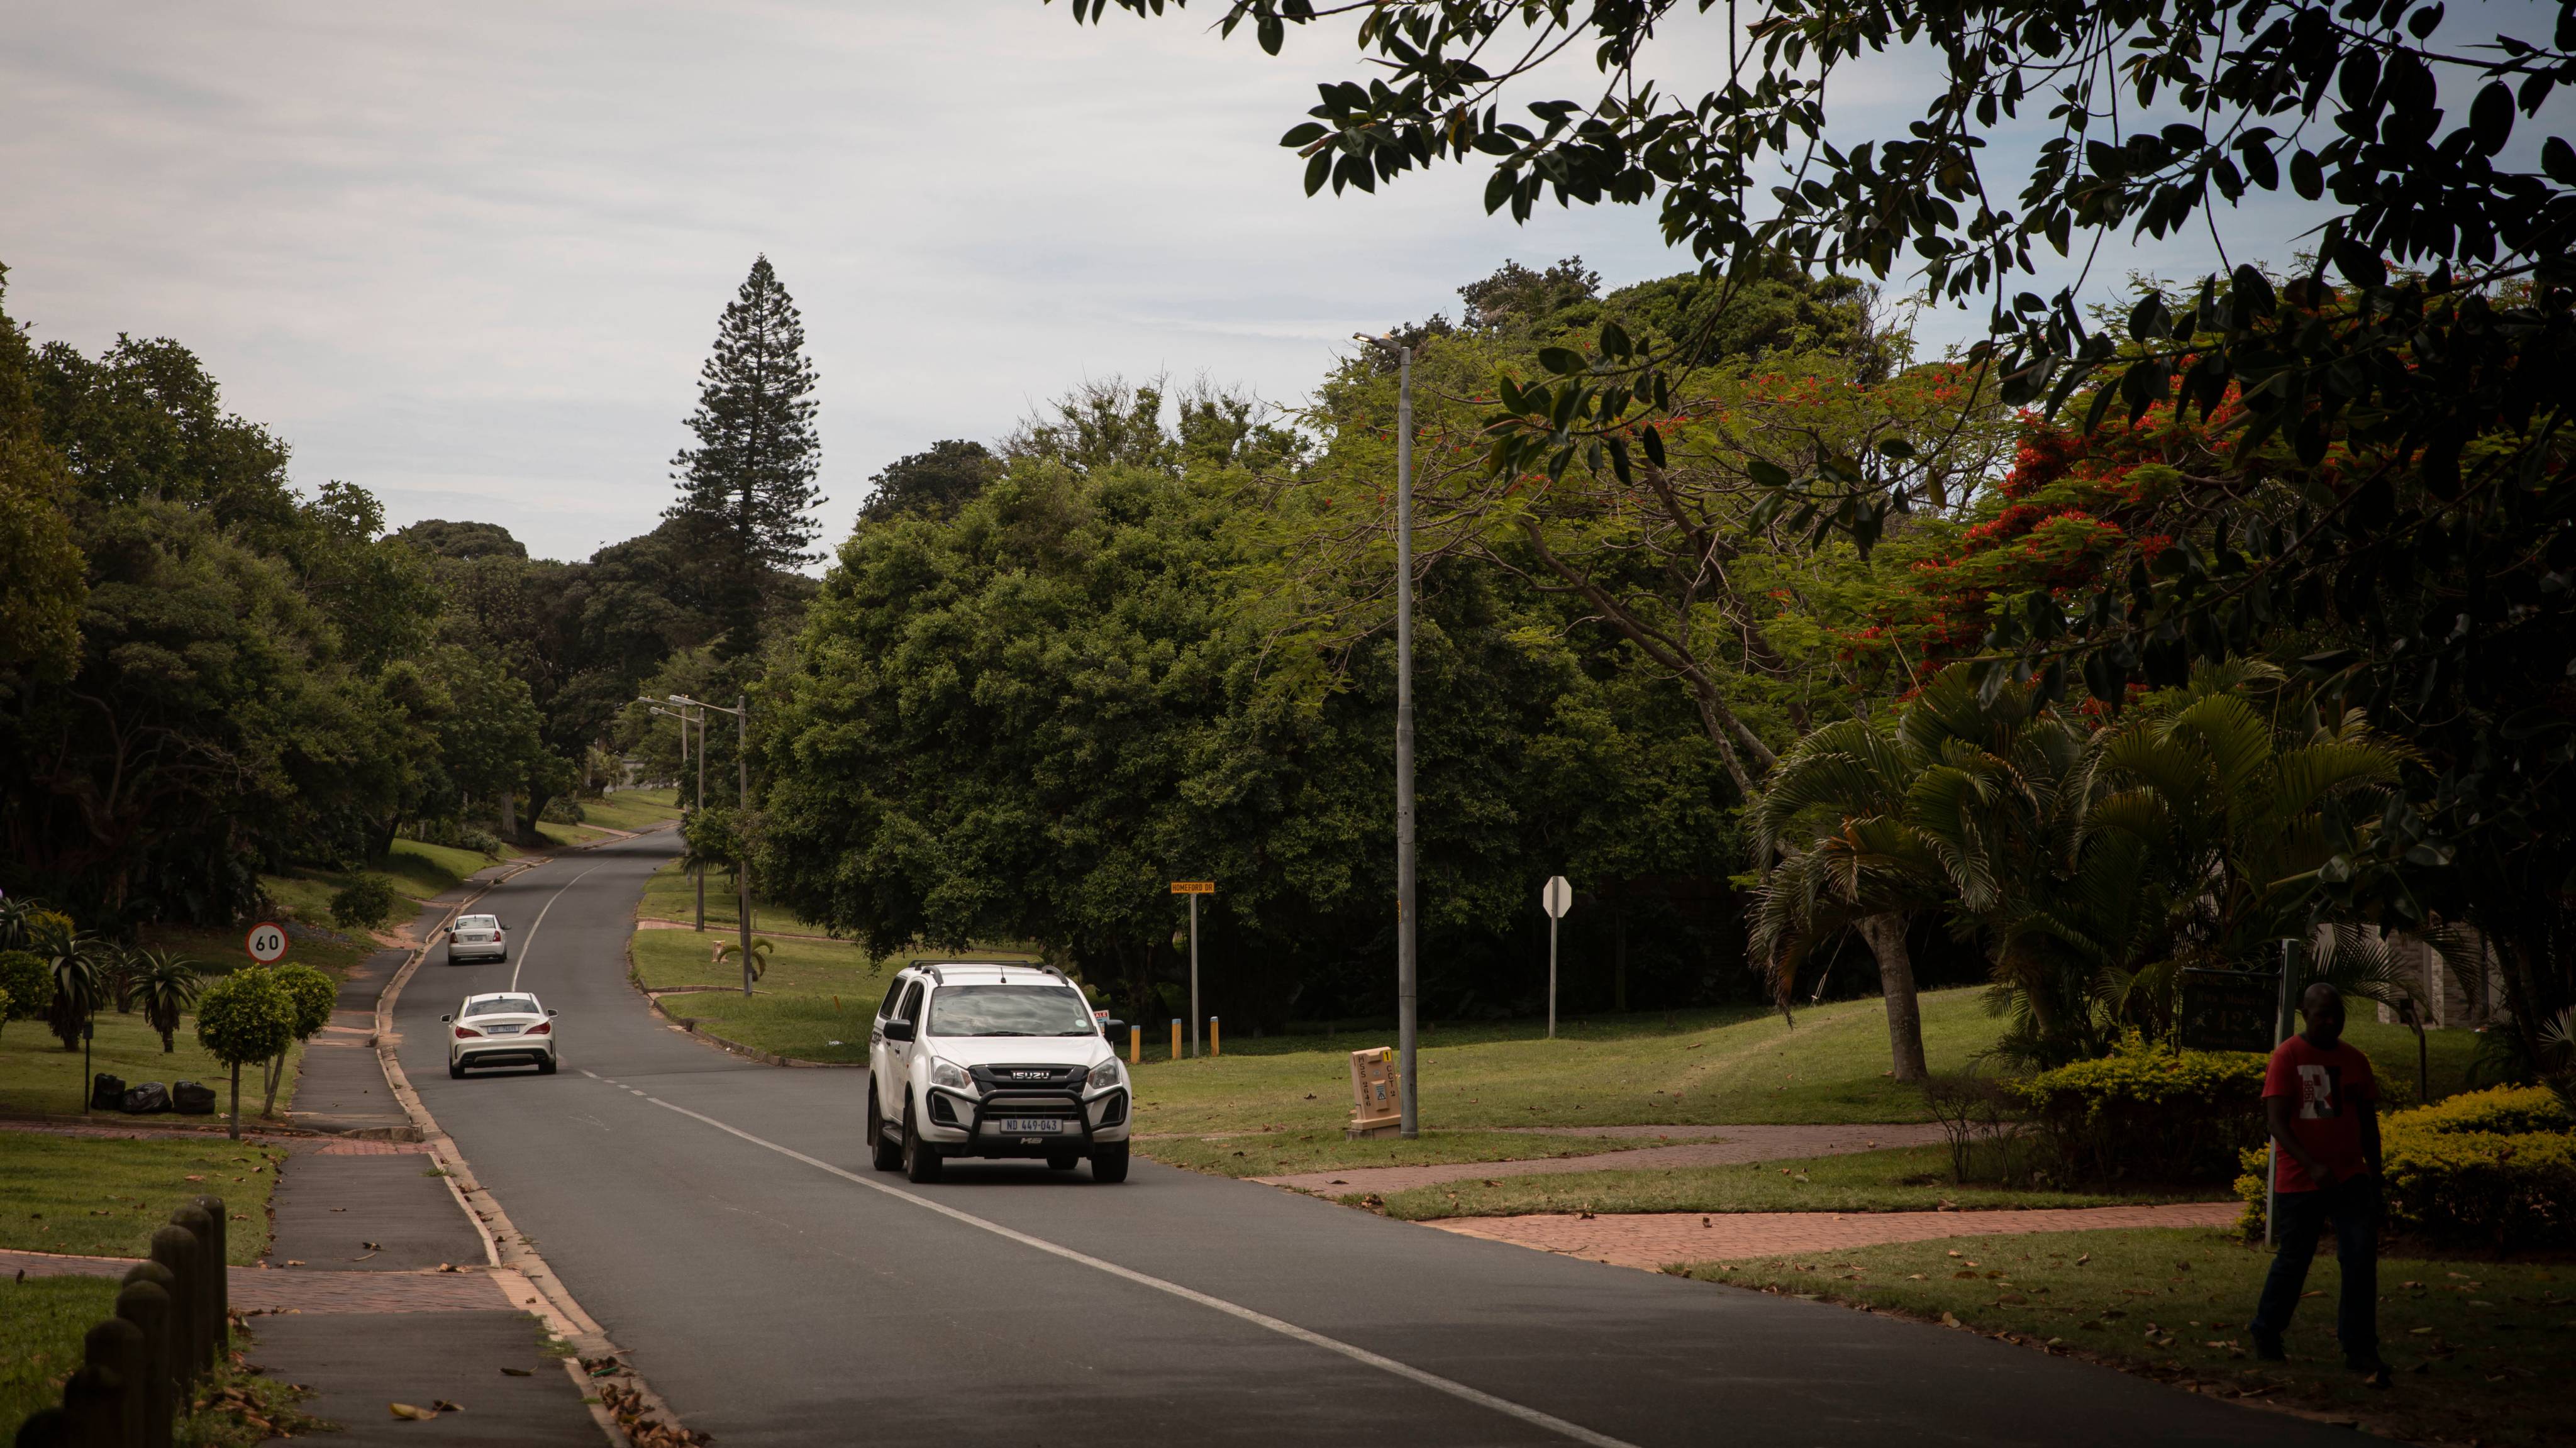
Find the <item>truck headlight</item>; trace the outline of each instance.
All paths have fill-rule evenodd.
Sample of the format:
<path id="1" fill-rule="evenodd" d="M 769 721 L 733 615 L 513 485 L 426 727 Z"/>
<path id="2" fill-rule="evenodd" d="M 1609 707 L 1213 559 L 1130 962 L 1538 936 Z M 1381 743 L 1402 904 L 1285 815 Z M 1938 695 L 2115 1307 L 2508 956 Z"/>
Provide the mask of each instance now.
<path id="1" fill-rule="evenodd" d="M 934 1058 L 931 1063 L 930 1080 L 933 1085 L 965 1092 L 972 1090 L 967 1073 L 956 1065 L 941 1059 Z"/>
<path id="2" fill-rule="evenodd" d="M 1117 1086 L 1120 1082 L 1119 1064 L 1114 1058 L 1102 1062 L 1091 1070 L 1086 1080 L 1087 1089 L 1102 1090 Z"/>

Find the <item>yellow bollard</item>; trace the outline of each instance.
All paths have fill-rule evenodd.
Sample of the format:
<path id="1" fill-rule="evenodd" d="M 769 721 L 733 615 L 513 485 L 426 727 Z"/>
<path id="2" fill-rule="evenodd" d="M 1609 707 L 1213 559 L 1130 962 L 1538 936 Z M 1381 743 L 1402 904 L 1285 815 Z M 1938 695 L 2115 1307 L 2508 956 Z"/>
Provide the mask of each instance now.
<path id="1" fill-rule="evenodd" d="M 1170 1051 L 1170 1060 L 1177 1061 L 1182 1059 L 1181 1037 L 1182 1031 L 1182 1022 L 1180 1018 L 1172 1018 L 1170 1025 L 1171 1046 Z"/>
<path id="2" fill-rule="evenodd" d="M 1141 1025 L 1131 1026 L 1130 1055 L 1130 1066 L 1141 1065 Z"/>
<path id="3" fill-rule="evenodd" d="M 1208 1018 L 1208 1025 L 1210 1052 L 1211 1058 L 1221 1054 L 1219 1043 L 1219 1018 L 1213 1015 Z"/>

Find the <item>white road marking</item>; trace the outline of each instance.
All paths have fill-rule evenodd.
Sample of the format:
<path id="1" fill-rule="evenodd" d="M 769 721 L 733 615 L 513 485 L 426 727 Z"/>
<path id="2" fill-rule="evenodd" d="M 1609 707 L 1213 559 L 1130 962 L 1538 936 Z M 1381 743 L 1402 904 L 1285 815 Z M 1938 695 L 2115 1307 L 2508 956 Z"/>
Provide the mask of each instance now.
<path id="1" fill-rule="evenodd" d="M 561 887 L 549 899 L 530 928 L 526 940 L 519 946 L 517 958 L 514 964 L 509 989 L 515 992 L 518 987 L 519 975 L 533 946 L 536 936 L 552 906 L 562 894 L 587 876 L 603 866 L 595 865 Z"/>
<path id="2" fill-rule="evenodd" d="M 1636 1445 L 1214 1296 L 1019 1231 L 925 1197 L 862 1176 L 670 1102 L 648 1097 L 655 1104 L 834 1176 L 1030 1247 L 1211 1309 L 1462 1400 L 1520 1420 L 1595 1448 L 1632 1448 Z"/>

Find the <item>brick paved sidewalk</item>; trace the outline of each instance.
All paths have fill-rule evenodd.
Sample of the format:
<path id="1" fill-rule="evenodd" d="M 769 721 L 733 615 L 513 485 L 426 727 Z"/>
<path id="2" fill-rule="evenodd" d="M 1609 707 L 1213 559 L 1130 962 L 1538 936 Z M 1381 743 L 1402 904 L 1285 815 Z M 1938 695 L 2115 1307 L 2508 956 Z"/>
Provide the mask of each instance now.
<path id="1" fill-rule="evenodd" d="M 2217 1227 L 2234 1222 L 2241 1208 L 2235 1203 L 2214 1202 L 2076 1209 L 2021 1209 L 1963 1212 L 1822 1213 L 1664 1213 L 1581 1217 L 1561 1214 L 1451 1219 L 1422 1223 L 1437 1229 L 1651 1272 L 1671 1263 L 1737 1259 L 1956 1237 L 2140 1227 Z"/>
<path id="2" fill-rule="evenodd" d="M 521 1305 L 509 1288 L 518 1286 L 517 1299 L 531 1294 L 517 1275 L 477 1265 L 459 1264 L 461 1271 L 375 1272 L 234 1266 L 228 1270 L 231 1305 L 241 1314 L 324 1313 L 397 1313 L 479 1309 L 510 1310 Z M 136 1259 L 73 1256 L 0 1250 L 0 1275 L 122 1277 Z"/>
<path id="3" fill-rule="evenodd" d="M 1711 1128 L 1624 1127 L 1575 1129 L 1560 1134 L 1632 1137 L 1660 1134 L 1723 1132 L 1715 1139 L 1584 1156 L 1514 1161 L 1346 1169 L 1254 1178 L 1262 1183 L 1333 1196 L 1376 1193 L 1381 1195 L 1452 1180 L 1533 1174 L 1732 1165 L 1758 1161 L 1844 1154 L 1876 1149 L 1937 1143 L 1944 1138 L 1938 1124 L 1878 1124 L 1874 1125 L 1740 1125 Z"/>

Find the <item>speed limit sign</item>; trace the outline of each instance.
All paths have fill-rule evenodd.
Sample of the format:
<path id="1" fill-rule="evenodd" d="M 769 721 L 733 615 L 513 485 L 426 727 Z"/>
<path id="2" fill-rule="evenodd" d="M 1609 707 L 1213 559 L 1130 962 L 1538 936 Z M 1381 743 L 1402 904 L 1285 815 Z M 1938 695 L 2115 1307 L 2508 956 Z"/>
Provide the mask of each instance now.
<path id="1" fill-rule="evenodd" d="M 273 964 L 286 954 L 288 946 L 287 934 L 276 923 L 262 922 L 251 929 L 246 939 L 247 952 L 259 964 Z"/>

